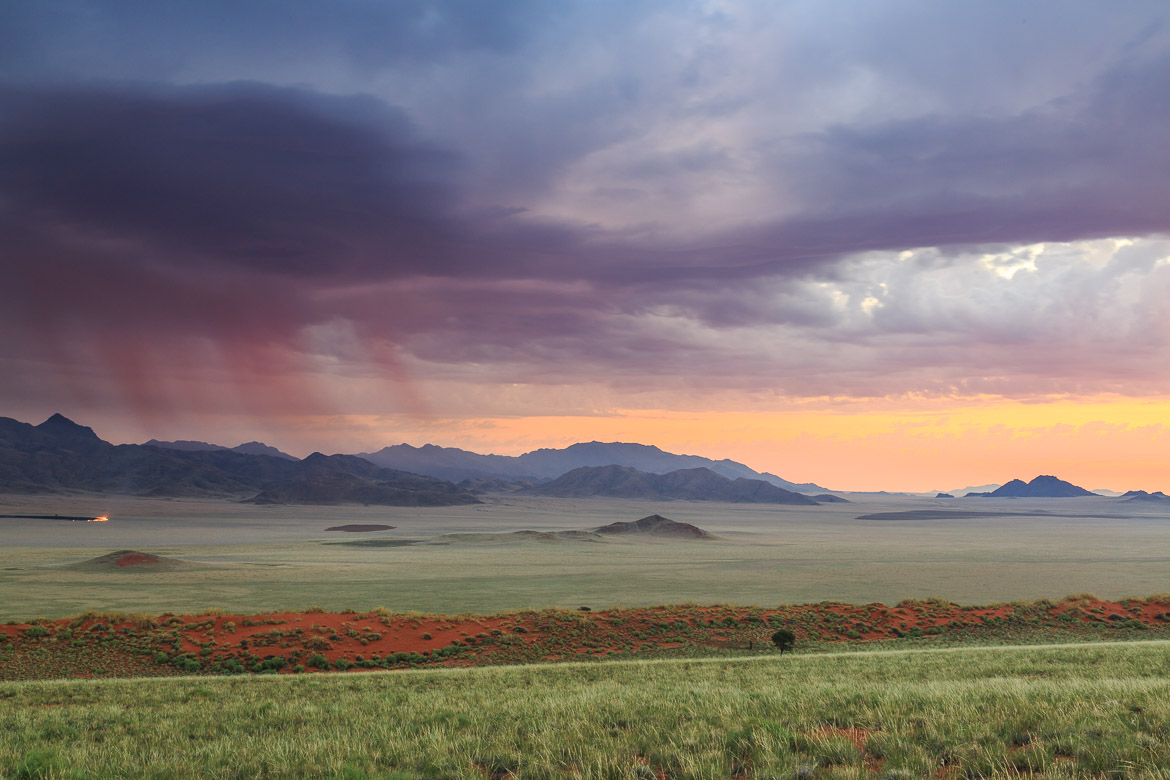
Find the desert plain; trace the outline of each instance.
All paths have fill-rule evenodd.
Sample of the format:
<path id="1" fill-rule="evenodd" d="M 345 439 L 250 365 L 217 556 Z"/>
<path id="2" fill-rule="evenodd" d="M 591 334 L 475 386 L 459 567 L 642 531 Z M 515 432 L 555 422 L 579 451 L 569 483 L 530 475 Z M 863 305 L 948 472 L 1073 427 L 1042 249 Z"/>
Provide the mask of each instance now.
<path id="1" fill-rule="evenodd" d="M 5 497 L 0 514 L 108 515 L 107 523 L 0 518 L 4 541 L 0 562 L 0 619 L 60 618 L 93 609 L 184 614 L 211 608 L 243 613 L 307 608 L 485 613 L 531 608 L 632 606 L 692 602 L 766 606 L 832 600 L 859 604 L 936 596 L 962 604 L 1052 598 L 1086 591 L 1108 599 L 1164 593 L 1170 553 L 1170 509 L 1112 498 L 1046 499 L 933 499 L 902 495 L 849 494 L 851 503 L 803 507 L 692 502 L 490 496 L 480 505 L 435 508 L 258 506 L 223 500 L 154 499 L 103 495 Z M 653 514 L 706 529 L 715 539 L 529 540 L 512 532 L 582 530 Z M 187 562 L 188 566 L 164 570 L 131 566 L 86 567 L 84 562 L 118 550 L 134 550 Z M 394 526 L 389 530 L 347 533 L 325 529 L 349 524 Z"/>

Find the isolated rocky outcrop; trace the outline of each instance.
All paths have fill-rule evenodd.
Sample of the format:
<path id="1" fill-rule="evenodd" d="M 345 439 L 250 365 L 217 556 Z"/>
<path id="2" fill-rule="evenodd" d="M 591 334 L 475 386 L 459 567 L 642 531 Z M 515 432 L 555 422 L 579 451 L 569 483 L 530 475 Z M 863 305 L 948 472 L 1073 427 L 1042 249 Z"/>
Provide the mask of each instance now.
<path id="1" fill-rule="evenodd" d="M 985 497 L 998 498 L 1002 497 L 1025 498 L 1066 498 L 1092 496 L 1098 495 L 1081 487 L 1049 475 L 1041 475 L 1026 483 L 1018 479 L 1014 479 L 994 491 L 983 493 L 968 493 L 967 497 Z"/>
<path id="2" fill-rule="evenodd" d="M 655 514 L 630 522 L 616 522 L 595 529 L 595 533 L 601 535 L 636 535 L 663 538 L 694 539 L 712 539 L 711 535 L 699 527 L 686 523 L 675 521 L 660 515 Z"/>

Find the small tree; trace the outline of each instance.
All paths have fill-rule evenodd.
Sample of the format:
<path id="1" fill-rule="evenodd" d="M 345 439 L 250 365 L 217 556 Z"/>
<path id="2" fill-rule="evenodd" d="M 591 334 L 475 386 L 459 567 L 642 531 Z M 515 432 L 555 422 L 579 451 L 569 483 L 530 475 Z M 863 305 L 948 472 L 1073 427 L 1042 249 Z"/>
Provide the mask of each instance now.
<path id="1" fill-rule="evenodd" d="M 796 638 L 795 633 L 788 629 L 781 628 L 771 635 L 771 639 L 774 645 L 779 649 L 781 653 L 793 650 Z"/>

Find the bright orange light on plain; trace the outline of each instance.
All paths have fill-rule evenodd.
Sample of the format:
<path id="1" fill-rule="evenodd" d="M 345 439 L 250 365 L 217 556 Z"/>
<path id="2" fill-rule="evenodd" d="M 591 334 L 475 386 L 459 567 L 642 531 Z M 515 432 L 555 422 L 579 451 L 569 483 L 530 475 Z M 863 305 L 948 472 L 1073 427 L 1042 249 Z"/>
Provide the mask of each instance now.
<path id="1" fill-rule="evenodd" d="M 98 517 L 93 518 L 88 522 L 108 522 L 110 517 L 102 515 Z"/>

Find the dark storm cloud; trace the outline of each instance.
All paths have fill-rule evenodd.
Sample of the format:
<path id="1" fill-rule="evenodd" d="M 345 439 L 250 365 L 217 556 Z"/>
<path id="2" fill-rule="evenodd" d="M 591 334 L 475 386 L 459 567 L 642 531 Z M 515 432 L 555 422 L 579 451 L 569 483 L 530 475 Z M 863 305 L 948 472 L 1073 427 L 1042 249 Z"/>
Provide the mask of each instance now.
<path id="1" fill-rule="evenodd" d="M 66 225 L 106 237 L 148 241 L 161 263 L 190 258 L 206 267 L 230 265 L 297 275 L 344 274 L 377 244 L 385 263 L 418 266 L 442 262 L 435 242 L 451 228 L 441 221 L 450 204 L 450 182 L 455 159 L 417 139 L 404 115 L 368 99 L 327 97 L 289 90 L 242 84 L 180 89 L 89 88 L 0 91 L 0 192 L 9 213 L 47 228 Z"/>
<path id="2" fill-rule="evenodd" d="M 612 376 L 640 372 L 683 376 L 719 365 L 710 380 L 812 367 L 822 372 L 816 388 L 873 385 L 873 377 L 952 363 L 946 381 L 961 387 L 964 367 L 993 365 L 997 354 L 979 345 L 1020 348 L 1005 376 L 1037 361 L 1029 346 L 1062 336 L 1006 305 L 1006 330 L 961 303 L 960 273 L 937 288 L 872 273 L 851 259 L 860 252 L 939 246 L 942 251 L 911 263 L 922 280 L 1014 244 L 1170 232 L 1169 61 L 1162 7 L 1141 3 L 1117 11 L 1086 4 L 944 6 L 911 2 L 862 4 L 845 16 L 818 3 L 701 5 L 670 3 L 413 2 L 91 3 L 48 1 L 0 7 L 0 227 L 6 236 L 0 303 L 5 355 L 68 361 L 78 342 L 125 370 L 128 389 L 153 369 L 135 351 L 138 341 L 185 360 L 170 344 L 194 337 L 213 340 L 240 374 L 265 361 L 257 345 L 296 352 L 307 329 L 345 319 L 364 342 L 384 342 L 431 363 L 506 365 L 517 380 L 555 372 Z M 1114 278 L 1048 275 L 1053 312 L 1085 288 Z M 938 332 L 950 334 L 942 344 L 913 342 Z M 852 367 L 844 381 L 828 365 Z M 885 305 L 858 313 L 869 298 Z"/>

